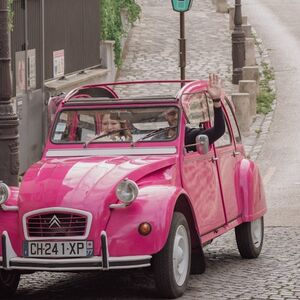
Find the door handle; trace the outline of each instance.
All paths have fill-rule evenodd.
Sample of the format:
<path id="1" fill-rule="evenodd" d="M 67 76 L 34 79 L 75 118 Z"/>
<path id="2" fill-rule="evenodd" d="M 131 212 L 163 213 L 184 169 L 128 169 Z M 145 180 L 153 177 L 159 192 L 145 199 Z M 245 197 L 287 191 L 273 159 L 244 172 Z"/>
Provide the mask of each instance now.
<path id="1" fill-rule="evenodd" d="M 239 151 L 233 151 L 233 156 L 235 157 L 241 154 Z"/>
<path id="2" fill-rule="evenodd" d="M 219 160 L 219 158 L 217 157 L 212 157 L 211 159 L 211 163 L 212 161 L 213 163 Z"/>

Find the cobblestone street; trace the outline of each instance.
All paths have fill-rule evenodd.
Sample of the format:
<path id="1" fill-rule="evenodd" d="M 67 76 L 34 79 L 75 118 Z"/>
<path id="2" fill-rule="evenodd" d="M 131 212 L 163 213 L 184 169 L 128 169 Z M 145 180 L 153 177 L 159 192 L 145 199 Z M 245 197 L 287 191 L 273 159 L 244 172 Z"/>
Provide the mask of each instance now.
<path id="1" fill-rule="evenodd" d="M 155 0 L 139 0 L 143 11 L 141 20 L 132 29 L 131 34 L 122 68 L 119 74 L 118 80 L 145 80 L 180 79 L 180 73 L 178 65 L 179 13 L 172 11 L 171 3 L 167 1 Z M 203 1 L 194 1 L 192 10 L 186 13 L 187 64 L 186 71 L 186 79 L 207 79 L 208 73 L 217 72 L 224 80 L 226 91 L 231 92 L 231 35 L 229 28 L 228 14 L 215 13 L 215 8 L 210 0 Z M 170 93 L 173 94 L 178 90 L 178 86 L 172 89 L 167 84 L 160 88 L 160 92 Z M 143 90 L 136 91 L 140 93 L 149 93 L 149 87 L 143 86 Z M 132 94 L 135 92 L 129 89 L 127 93 Z M 155 91 L 156 87 L 154 90 L 150 86 L 150 91 Z"/>
<path id="2" fill-rule="evenodd" d="M 265 239 L 262 253 L 258 259 L 250 260 L 241 259 L 236 246 L 233 231 L 221 237 L 205 248 L 207 267 L 206 272 L 201 275 L 192 275 L 186 293 L 181 299 L 239 299 L 246 300 L 271 299 L 275 300 L 280 299 L 300 299 L 300 254 L 299 250 L 300 238 L 300 229 L 293 227 L 267 227 L 265 234 Z M 119 272 L 74 274 L 62 273 L 39 273 L 23 275 L 15 299 L 90 299 L 159 299 L 155 289 L 150 270 L 132 270 Z"/>
<path id="3" fill-rule="evenodd" d="M 225 299 L 257 300 L 262 299 L 277 300 L 282 299 L 287 300 L 300 299 L 300 227 L 266 227 L 264 245 L 259 259 L 245 260 L 240 257 L 235 242 L 234 231 L 219 238 L 205 248 L 207 267 L 205 274 L 191 276 L 187 291 L 181 299 L 201 299 L 205 300 L 216 299 Z M 170 1 L 154 0 L 140 0 L 143 12 L 142 19 L 132 28 L 122 68 L 119 73 L 118 81 L 137 80 L 144 80 L 179 79 L 178 56 L 179 14 L 172 11 Z M 150 269 L 85 273 L 54 273 L 44 272 L 22 275 L 20 284 L 14 299 L 65 299 L 160 299 L 156 291 Z M 186 14 L 187 59 L 186 78 L 191 79 L 206 79 L 208 74 L 214 72 L 219 73 L 223 79 L 226 90 L 230 94 L 233 88 L 231 82 L 231 36 L 228 23 L 228 14 L 216 13 L 211 0 L 194 1 L 192 10 Z M 120 91 L 131 95 L 157 93 L 157 86 L 149 88 L 144 85 L 141 89 L 135 91 L 131 89 Z M 159 93 L 174 94 L 180 86 L 171 87 L 167 84 L 159 87 Z"/>

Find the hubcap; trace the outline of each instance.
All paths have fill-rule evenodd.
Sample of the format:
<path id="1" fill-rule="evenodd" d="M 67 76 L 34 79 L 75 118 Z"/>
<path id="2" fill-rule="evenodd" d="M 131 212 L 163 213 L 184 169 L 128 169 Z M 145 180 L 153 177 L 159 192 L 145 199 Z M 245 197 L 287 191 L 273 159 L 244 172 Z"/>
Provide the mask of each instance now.
<path id="1" fill-rule="evenodd" d="M 189 262 L 189 250 L 188 235 L 186 230 L 184 226 L 180 225 L 177 229 L 176 231 L 173 249 L 173 267 L 174 277 L 176 282 L 178 286 L 182 286 L 184 283 L 186 279 L 188 270 Z"/>
<path id="2" fill-rule="evenodd" d="M 251 235 L 253 243 L 256 248 L 258 248 L 261 246 L 262 240 L 263 231 L 262 230 L 262 218 L 260 218 L 252 222 L 251 223 Z"/>

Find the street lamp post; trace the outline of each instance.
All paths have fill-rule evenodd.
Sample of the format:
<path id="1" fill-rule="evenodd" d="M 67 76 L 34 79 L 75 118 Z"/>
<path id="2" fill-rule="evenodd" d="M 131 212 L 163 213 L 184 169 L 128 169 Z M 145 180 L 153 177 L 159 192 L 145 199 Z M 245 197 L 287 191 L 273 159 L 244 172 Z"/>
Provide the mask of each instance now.
<path id="1" fill-rule="evenodd" d="M 185 79 L 186 57 L 186 49 L 185 28 L 185 12 L 191 9 L 193 1 L 194 0 L 171 0 L 172 4 L 173 10 L 180 13 L 180 28 L 179 49 L 179 59 L 180 75 L 180 79 L 183 81 L 186 80 Z M 183 83 L 182 81 L 181 85 L 182 87 L 184 86 L 184 82 Z"/>
<path id="2" fill-rule="evenodd" d="M 180 12 L 180 30 L 179 49 L 179 63 L 181 78 L 181 80 L 185 80 L 185 76 L 186 60 L 186 48 L 185 29 L 185 14 L 184 12 Z M 182 82 L 181 86 L 184 86 L 184 83 Z"/>
<path id="3" fill-rule="evenodd" d="M 0 0 L 0 180 L 11 186 L 18 186 L 19 160 L 18 122 L 17 115 L 14 113 L 12 103 L 11 104 L 12 89 L 10 69 L 10 60 L 11 62 L 10 53 L 9 41 L 8 18 L 8 0 Z"/>
<path id="4" fill-rule="evenodd" d="M 233 68 L 232 83 L 234 84 L 238 84 L 239 80 L 242 80 L 242 69 L 245 65 L 245 35 L 242 28 L 242 19 L 241 4 L 241 0 L 235 0 L 235 5 L 234 26 L 234 30 L 232 34 L 232 52 Z"/>

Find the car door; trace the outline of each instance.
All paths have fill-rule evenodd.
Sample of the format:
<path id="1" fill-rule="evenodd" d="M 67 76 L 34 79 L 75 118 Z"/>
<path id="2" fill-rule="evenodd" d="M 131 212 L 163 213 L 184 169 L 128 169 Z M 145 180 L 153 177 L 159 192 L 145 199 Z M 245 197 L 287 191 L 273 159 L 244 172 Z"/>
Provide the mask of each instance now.
<path id="1" fill-rule="evenodd" d="M 207 154 L 202 155 L 192 149 L 194 147 L 185 146 L 186 151 L 183 156 L 182 165 L 182 180 L 183 186 L 189 196 L 192 203 L 197 220 L 200 234 L 204 235 L 215 230 L 225 224 L 225 218 L 217 166 L 214 150 L 212 147 Z M 194 128 L 199 128 L 199 125 L 203 126 L 209 123 L 209 117 L 211 113 L 209 110 L 207 100 L 205 93 L 199 92 L 183 96 L 190 98 L 184 102 L 190 102 L 184 106 L 188 108 L 185 112 L 190 122 L 189 127 Z"/>
<path id="2" fill-rule="evenodd" d="M 214 143 L 215 150 L 215 154 L 217 158 L 217 166 L 219 170 L 221 184 L 227 223 L 232 221 L 241 216 L 241 211 L 242 209 L 237 200 L 237 194 L 235 180 L 237 164 L 241 157 L 240 152 L 236 148 L 235 138 L 240 140 L 240 134 L 235 122 L 231 109 L 230 104 L 227 99 L 223 104 L 223 110 L 225 118 L 225 132 L 223 136 Z M 212 122 L 213 120 L 213 114 L 212 116 Z"/>

